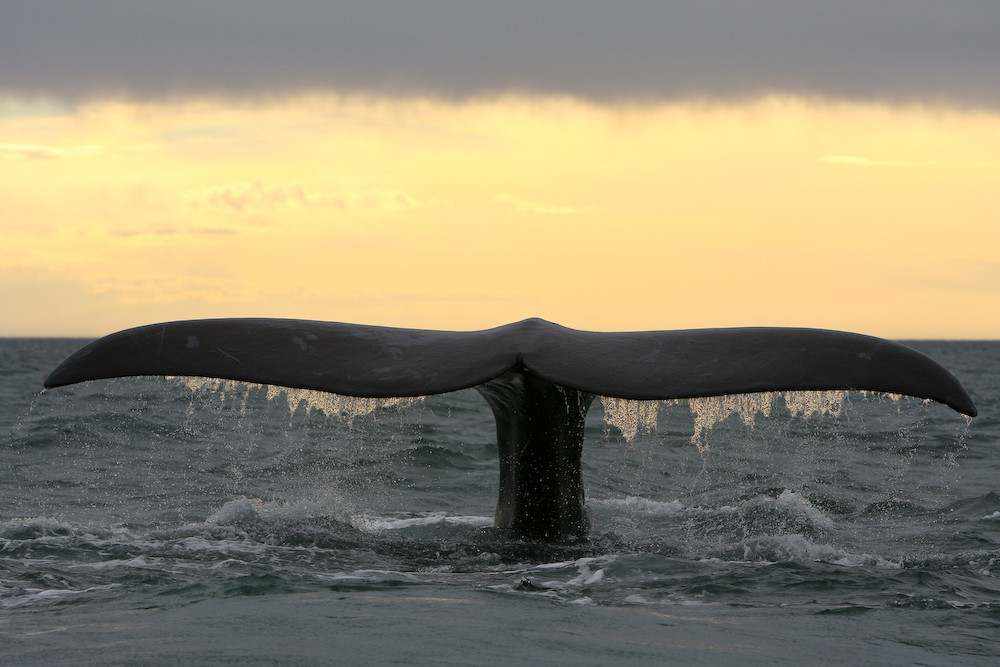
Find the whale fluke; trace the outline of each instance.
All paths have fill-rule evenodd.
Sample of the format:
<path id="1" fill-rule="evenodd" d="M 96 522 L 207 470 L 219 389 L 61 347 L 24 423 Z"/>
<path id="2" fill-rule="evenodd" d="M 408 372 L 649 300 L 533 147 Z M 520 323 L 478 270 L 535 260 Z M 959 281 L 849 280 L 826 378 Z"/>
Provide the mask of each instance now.
<path id="1" fill-rule="evenodd" d="M 467 332 L 420 330 L 302 320 L 266 319 L 212 319 L 169 322 L 128 329 L 94 341 L 66 359 L 43 382 L 49 388 L 95 379 L 149 375 L 200 376 L 286 386 L 364 397 L 393 397 L 427 395 L 474 387 L 517 367 L 562 386 L 593 394 L 632 399 L 674 399 L 766 391 L 854 389 L 895 393 L 942 402 L 965 415 L 976 416 L 976 407 L 964 388 L 947 370 L 927 356 L 904 345 L 869 336 L 828 330 L 785 328 L 741 328 L 612 333 L 578 331 L 535 318 L 487 330 Z"/>
<path id="2" fill-rule="evenodd" d="M 938 401 L 969 417 L 978 414 L 972 399 L 952 373 L 926 355 L 898 343 L 854 333 L 799 328 L 742 328 L 610 333 L 578 331 L 535 318 L 487 330 L 467 332 L 420 330 L 301 320 L 265 319 L 211 319 L 160 323 L 114 333 L 84 346 L 58 366 L 43 382 L 49 388 L 90 380 L 129 376 L 165 375 L 209 377 L 324 391 L 359 397 L 406 397 L 475 388 L 486 398 L 497 420 L 501 481 L 496 523 L 520 537 L 533 539 L 584 535 L 587 529 L 580 466 L 584 418 L 594 395 L 634 399 L 678 399 L 753 392 L 807 390 L 864 390 L 893 393 Z"/>

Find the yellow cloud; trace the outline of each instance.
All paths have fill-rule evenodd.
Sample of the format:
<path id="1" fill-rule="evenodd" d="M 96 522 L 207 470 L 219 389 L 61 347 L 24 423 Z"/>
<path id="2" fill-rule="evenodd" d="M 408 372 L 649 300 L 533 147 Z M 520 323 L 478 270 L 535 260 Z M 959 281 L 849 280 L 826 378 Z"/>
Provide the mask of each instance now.
<path id="1" fill-rule="evenodd" d="M 306 206 L 322 204 L 327 200 L 327 196 L 308 192 L 302 183 L 281 184 L 267 183 L 259 180 L 248 183 L 234 183 L 204 188 L 186 193 L 185 199 L 193 204 L 213 207 L 230 208 L 238 212 L 243 212 L 249 208 L 264 207 L 269 208 L 291 206 Z"/>
<path id="2" fill-rule="evenodd" d="M 0 159 L 17 159 L 40 160 L 71 157 L 96 155 L 104 151 L 104 147 L 98 145 L 82 146 L 77 146 L 70 148 L 58 148 L 50 146 L 15 144 L 0 144 Z"/>
<path id="3" fill-rule="evenodd" d="M 416 198 L 402 191 L 312 192 L 303 183 L 273 183 L 258 180 L 250 182 L 224 184 L 192 191 L 185 194 L 185 200 L 196 206 L 227 208 L 240 213 L 253 209 L 271 209 L 291 207 L 332 206 L 340 209 L 379 208 L 394 210 L 423 207 L 422 203 Z"/>
<path id="4" fill-rule="evenodd" d="M 288 316 L 428 327 L 476 328 L 536 315 L 587 329 L 632 329 L 741 325 L 801 325 L 851 329 L 896 336 L 1000 336 L 1000 295 L 981 287 L 1000 259 L 994 156 L 1000 153 L 1000 117 L 984 112 L 816 104 L 794 99 L 767 99 L 727 106 L 688 104 L 603 107 L 567 99 L 501 98 L 468 102 L 308 96 L 252 106 L 197 99 L 161 104 L 97 103 L 69 111 L 0 118 L 1 154 L 13 158 L 0 161 L 0 286 L 45 296 L 47 309 L 65 313 L 58 333 L 99 333 L 150 320 L 231 315 Z M 40 317 L 27 308 L 7 313 L 7 335 L 23 331 Z M 34 153 L 56 157 L 86 156 L 86 160 L 26 159 Z M 840 169 L 837 165 L 907 168 Z"/>

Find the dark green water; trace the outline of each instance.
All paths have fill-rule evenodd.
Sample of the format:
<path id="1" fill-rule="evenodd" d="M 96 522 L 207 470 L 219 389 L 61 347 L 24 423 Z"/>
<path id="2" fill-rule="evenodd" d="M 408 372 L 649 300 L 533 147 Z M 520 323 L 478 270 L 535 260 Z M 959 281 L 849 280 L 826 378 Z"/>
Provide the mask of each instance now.
<path id="1" fill-rule="evenodd" d="M 300 403 L 292 410 L 286 393 L 269 398 L 266 388 L 235 385 L 193 388 L 181 380 L 106 380 L 41 393 L 41 378 L 81 341 L 0 340 L 0 660 L 11 664 L 376 663 L 380 662 L 598 664 L 625 662 L 704 664 L 996 664 L 1000 640 L 1000 343 L 914 343 L 956 373 L 978 404 L 980 416 L 970 422 L 940 405 L 851 393 L 825 413 L 793 416 L 782 396 L 769 397 L 749 425 L 736 413 L 700 432 L 687 402 L 660 406 L 655 428 L 630 440 L 604 421 L 600 401 L 591 411 L 583 469 L 593 528 L 590 541 L 555 546 L 512 542 L 489 527 L 498 486 L 492 415 L 476 392 L 461 392 L 367 413 L 356 404 Z"/>

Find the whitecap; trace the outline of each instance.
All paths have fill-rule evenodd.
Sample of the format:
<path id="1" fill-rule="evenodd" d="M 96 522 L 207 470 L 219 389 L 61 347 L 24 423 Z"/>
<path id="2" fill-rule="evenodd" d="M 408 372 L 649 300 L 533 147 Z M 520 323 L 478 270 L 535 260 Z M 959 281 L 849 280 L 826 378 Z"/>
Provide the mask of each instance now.
<path id="1" fill-rule="evenodd" d="M 865 553 L 852 553 L 831 545 L 813 542 L 801 534 L 763 537 L 744 543 L 744 560 L 767 564 L 775 564 L 781 562 L 812 561 L 847 567 L 873 567 L 887 569 L 901 569 L 901 563 L 876 555 Z"/>
<path id="2" fill-rule="evenodd" d="M 240 498 L 229 501 L 206 519 L 205 524 L 227 526 L 241 523 L 261 521 L 297 521 L 319 517 L 327 517 L 350 523 L 349 508 L 341 498 L 333 494 L 323 494 L 319 499 L 305 498 L 294 502 L 278 501 L 267 501 L 257 498 Z"/>
<path id="3" fill-rule="evenodd" d="M 810 503 L 806 498 L 797 493 L 786 489 L 779 496 L 775 502 L 775 506 L 782 510 L 805 518 L 812 526 L 831 530 L 834 526 L 833 519 Z"/>
<path id="4" fill-rule="evenodd" d="M 9 609 L 29 605 L 34 603 L 51 604 L 56 604 L 65 600 L 97 592 L 118 588 L 119 584 L 106 584 L 79 590 L 69 589 L 24 589 L 27 595 L 0 601 L 0 607 Z"/>
<path id="5" fill-rule="evenodd" d="M 475 515 L 452 515 L 445 512 L 428 512 L 416 516 L 392 517 L 355 516 L 349 519 L 350 524 L 356 528 L 369 532 L 403 529 L 422 526 L 450 525 L 465 526 L 489 526 L 493 524 L 493 518 Z"/>
<path id="6" fill-rule="evenodd" d="M 657 501 L 635 496 L 626 496 L 625 498 L 615 499 L 591 500 L 590 504 L 633 510 L 648 514 L 668 516 L 676 515 L 686 509 L 678 500 L 668 501 Z"/>
<path id="7" fill-rule="evenodd" d="M 637 594 L 633 594 L 625 597 L 622 601 L 628 604 L 642 605 L 646 605 L 650 604 L 646 598 L 641 595 Z"/>

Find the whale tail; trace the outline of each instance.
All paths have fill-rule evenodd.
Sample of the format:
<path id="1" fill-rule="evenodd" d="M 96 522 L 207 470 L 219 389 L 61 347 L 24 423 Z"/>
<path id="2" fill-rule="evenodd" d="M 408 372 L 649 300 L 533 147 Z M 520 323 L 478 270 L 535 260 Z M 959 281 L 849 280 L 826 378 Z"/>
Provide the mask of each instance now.
<path id="1" fill-rule="evenodd" d="M 89 380 L 142 375 L 201 376 L 316 390 L 361 397 L 399 397 L 435 394 L 475 387 L 487 400 L 496 418 L 500 460 L 500 491 L 495 524 L 524 539 L 548 539 L 587 534 L 580 463 L 585 414 L 595 395 L 632 399 L 678 399 L 753 392 L 808 390 L 864 390 L 893 393 L 938 401 L 969 417 L 978 414 L 973 401 L 957 379 L 936 361 L 904 345 L 860 334 L 815 329 L 745 328 L 611 333 L 577 331 L 535 318 L 487 330 L 468 332 L 415 330 L 317 321 L 269 319 L 210 319 L 155 324 L 117 332 L 88 344 L 66 359 L 43 382 L 49 388 Z"/>

